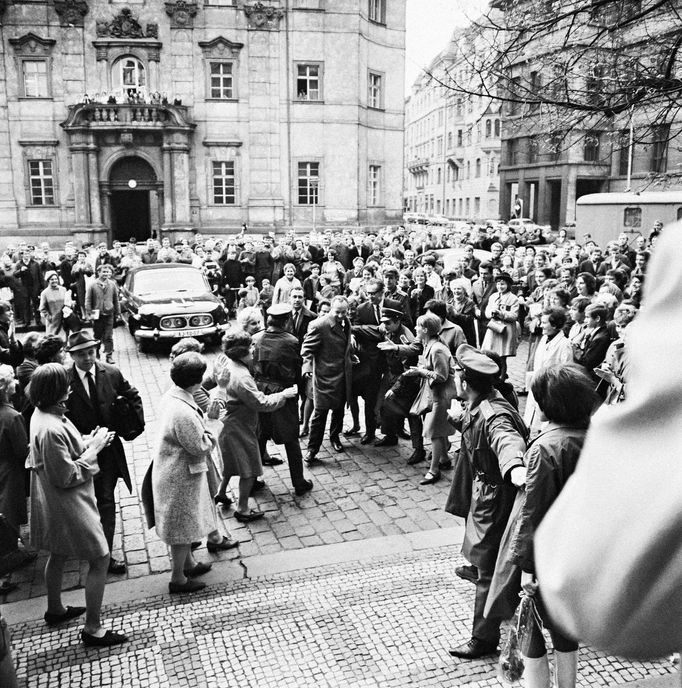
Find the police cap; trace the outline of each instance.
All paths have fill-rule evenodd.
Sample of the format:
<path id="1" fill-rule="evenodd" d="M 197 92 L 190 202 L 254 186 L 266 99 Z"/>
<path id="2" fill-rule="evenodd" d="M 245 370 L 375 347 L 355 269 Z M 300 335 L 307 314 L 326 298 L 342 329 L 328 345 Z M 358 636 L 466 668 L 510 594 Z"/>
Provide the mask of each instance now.
<path id="1" fill-rule="evenodd" d="M 381 311 L 381 321 L 384 322 L 392 320 L 400 320 L 403 314 L 400 310 L 389 308 L 383 308 Z"/>
<path id="2" fill-rule="evenodd" d="M 292 312 L 292 305 L 285 303 L 279 303 L 271 306 L 266 311 L 268 315 L 275 317 L 281 317 L 290 315 Z"/>
<path id="3" fill-rule="evenodd" d="M 479 375 L 484 375 L 493 376 L 499 374 L 499 367 L 493 360 L 472 346 L 467 344 L 462 344 L 457 348 L 456 355 L 456 359 L 460 366 L 466 370 Z"/>

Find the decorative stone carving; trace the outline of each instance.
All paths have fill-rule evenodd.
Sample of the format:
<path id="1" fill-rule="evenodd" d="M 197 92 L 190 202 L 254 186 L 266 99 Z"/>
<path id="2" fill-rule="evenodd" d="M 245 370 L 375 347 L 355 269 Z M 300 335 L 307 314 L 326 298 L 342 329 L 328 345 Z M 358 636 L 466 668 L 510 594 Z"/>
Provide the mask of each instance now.
<path id="1" fill-rule="evenodd" d="M 56 39 L 44 39 L 32 33 L 28 33 L 18 38 L 10 38 L 9 42 L 13 47 L 17 55 L 43 56 L 48 56 L 52 51 L 52 49 L 56 43 Z"/>
<path id="2" fill-rule="evenodd" d="M 144 32 L 137 18 L 133 16 L 130 8 L 123 8 L 119 14 L 112 21 L 100 20 L 96 22 L 96 32 L 98 37 L 129 38 L 158 38 L 158 24 L 154 23 L 146 23 L 146 29 Z"/>
<path id="3" fill-rule="evenodd" d="M 219 36 L 211 41 L 201 41 L 198 43 L 203 53 L 206 58 L 213 58 L 238 57 L 239 53 L 245 44 L 230 41 L 222 36 Z"/>
<path id="4" fill-rule="evenodd" d="M 249 28 L 265 30 L 277 30 L 279 27 L 279 23 L 284 15 L 284 11 L 274 6 L 265 5 L 261 2 L 257 2 L 251 6 L 245 4 L 243 8 L 248 20 Z"/>
<path id="5" fill-rule="evenodd" d="M 177 0 L 174 2 L 166 2 L 165 7 L 166 13 L 171 19 L 171 28 L 178 29 L 193 28 L 193 19 L 197 12 L 197 3 L 189 2 L 185 0 Z"/>
<path id="6" fill-rule="evenodd" d="M 55 11 L 59 15 L 61 26 L 73 26 L 84 27 L 84 17 L 88 12 L 88 6 L 86 0 L 54 0 Z"/>

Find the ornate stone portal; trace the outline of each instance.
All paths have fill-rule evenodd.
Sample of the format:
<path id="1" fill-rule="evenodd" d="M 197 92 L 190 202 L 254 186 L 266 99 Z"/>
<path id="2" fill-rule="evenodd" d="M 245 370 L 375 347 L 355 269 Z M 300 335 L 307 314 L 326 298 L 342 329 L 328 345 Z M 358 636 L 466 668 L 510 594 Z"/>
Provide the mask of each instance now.
<path id="1" fill-rule="evenodd" d="M 248 20 L 249 28 L 265 30 L 278 30 L 280 21 L 284 15 L 283 10 L 273 6 L 265 5 L 261 2 L 257 2 L 252 5 L 244 5 L 243 9 Z"/>

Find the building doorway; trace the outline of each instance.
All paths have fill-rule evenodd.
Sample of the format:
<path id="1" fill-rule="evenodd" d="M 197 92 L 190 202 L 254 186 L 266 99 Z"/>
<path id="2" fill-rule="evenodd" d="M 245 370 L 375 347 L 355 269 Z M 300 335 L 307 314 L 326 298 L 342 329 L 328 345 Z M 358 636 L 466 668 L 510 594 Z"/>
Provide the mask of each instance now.
<path id="1" fill-rule="evenodd" d="M 130 155 L 121 158 L 114 163 L 110 171 L 108 181 L 99 185 L 106 196 L 108 209 L 107 215 L 111 232 L 111 240 L 126 242 L 133 236 L 139 242 L 143 242 L 148 238 L 157 235 L 160 224 L 162 220 L 160 210 L 162 203 L 162 195 L 163 183 L 158 181 L 155 171 L 149 162 L 137 155 Z"/>
<path id="2" fill-rule="evenodd" d="M 150 192 L 145 190 L 130 190 L 126 191 L 112 191 L 111 198 L 111 222 L 112 240 L 118 240 L 126 243 L 132 236 L 139 242 L 143 242 L 148 238 L 152 236 L 150 206 Z"/>

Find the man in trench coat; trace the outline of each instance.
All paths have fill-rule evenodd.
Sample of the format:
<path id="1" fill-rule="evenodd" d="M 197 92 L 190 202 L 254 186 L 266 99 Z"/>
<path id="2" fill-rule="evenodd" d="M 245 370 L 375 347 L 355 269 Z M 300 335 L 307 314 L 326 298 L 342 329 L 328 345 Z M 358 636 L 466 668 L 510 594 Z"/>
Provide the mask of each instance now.
<path id="1" fill-rule="evenodd" d="M 300 382 L 301 374 L 301 361 L 298 341 L 295 335 L 284 330 L 293 308 L 288 304 L 276 304 L 267 309 L 268 319 L 267 328 L 253 335 L 253 359 L 254 377 L 259 390 L 267 395 L 282 391 Z M 283 407 L 272 412 L 259 414 L 260 427 L 259 434 L 260 455 L 265 457 L 267 440 L 271 439 L 277 444 L 284 444 L 292 483 L 297 496 L 301 496 L 313 488 L 313 482 L 305 479 L 303 471 L 302 454 L 298 437 L 298 411 L 296 398 L 289 398 Z"/>
<path id="2" fill-rule="evenodd" d="M 311 322 L 303 343 L 301 353 L 303 360 L 302 373 L 304 377 L 312 375 L 314 410 L 311 421 L 307 455 L 305 459 L 308 464 L 321 461 L 316 457 L 323 439 L 328 412 L 332 411 L 330 430 L 330 441 L 336 452 L 344 451 L 340 439 L 340 434 L 342 429 L 345 404 L 350 397 L 352 369 L 351 352 L 351 324 L 347 316 L 348 302 L 345 297 L 337 296 L 332 300 L 330 313 Z"/>
<path id="3" fill-rule="evenodd" d="M 112 404 L 117 396 L 124 396 L 141 410 L 142 402 L 138 392 L 123 376 L 119 369 L 95 358 L 99 343 L 88 331 L 78 331 L 69 336 L 66 349 L 75 363 L 68 371 L 69 383 L 69 396 L 67 402 L 67 416 L 81 433 L 86 435 L 92 432 L 97 426 L 110 427 L 112 423 Z M 115 531 L 116 507 L 115 492 L 118 479 L 122 478 L 131 493 L 132 487 L 124 449 L 120 438 L 116 436 L 113 441 L 97 455 L 100 471 L 94 480 L 95 493 L 104 531 L 111 553 Z M 111 557 L 109 567 L 109 573 L 121 574 L 126 572 L 126 564 Z"/>

